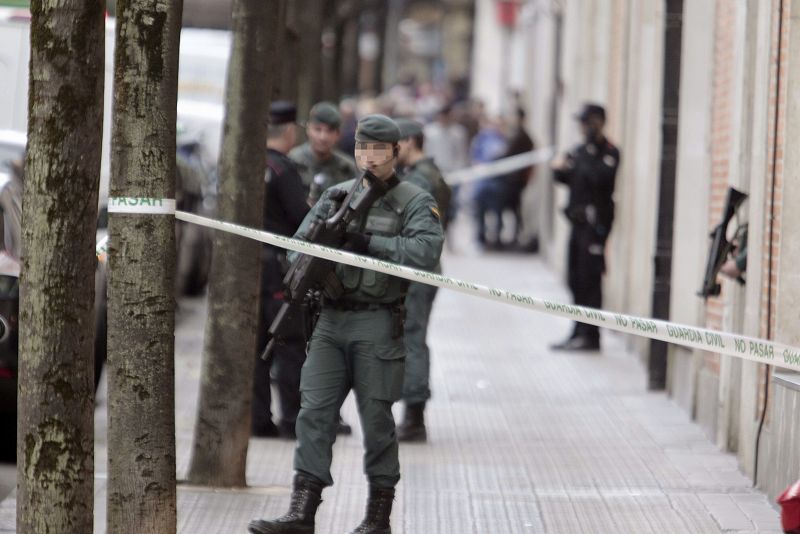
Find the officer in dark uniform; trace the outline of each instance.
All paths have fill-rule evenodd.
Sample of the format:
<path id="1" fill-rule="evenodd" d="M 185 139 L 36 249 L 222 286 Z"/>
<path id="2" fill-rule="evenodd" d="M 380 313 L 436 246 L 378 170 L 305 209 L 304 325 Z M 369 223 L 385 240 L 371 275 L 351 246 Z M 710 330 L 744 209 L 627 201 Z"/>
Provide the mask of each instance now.
<path id="1" fill-rule="evenodd" d="M 594 308 L 602 308 L 602 276 L 605 271 L 604 246 L 611 230 L 614 214 L 614 204 L 613 197 L 616 174 L 620 159 L 620 151 L 604 136 L 605 118 L 605 108 L 595 104 L 586 104 L 578 116 L 585 142 L 577 147 L 565 157 L 554 161 L 552 166 L 555 179 L 569 187 L 569 201 L 564 211 L 572 226 L 568 249 L 568 284 L 576 304 Z M 596 350 L 600 348 L 598 327 L 576 322 L 572 334 L 567 340 L 551 347 L 556 350 Z"/>
<path id="2" fill-rule="evenodd" d="M 267 327 L 274 318 L 282 303 L 283 279 L 288 263 L 283 249 L 264 244 L 262 250 L 262 275 L 258 347 L 253 387 L 252 420 L 252 435 L 259 437 L 294 436 L 295 420 L 300 406 L 299 389 L 300 370 L 305 359 L 305 342 L 301 334 L 294 340 L 276 347 L 269 362 L 259 358 L 267 342 Z M 267 150 L 266 190 L 264 208 L 264 230 L 289 237 L 296 231 L 309 209 L 301 179 L 294 164 L 286 155 L 297 141 L 296 110 L 292 102 L 278 101 L 270 105 L 270 123 L 268 127 Z M 271 408 L 270 369 L 276 385 L 281 406 L 281 418 L 277 427 L 272 420 Z"/>
<path id="3" fill-rule="evenodd" d="M 296 418 L 300 409 L 300 379 L 302 366 L 305 360 L 305 340 L 302 325 L 298 325 L 297 337 L 275 347 L 268 362 L 259 358 L 267 343 L 267 327 L 274 319 L 283 302 L 283 280 L 288 268 L 285 250 L 265 244 L 262 253 L 263 263 L 261 303 L 261 315 L 254 385 L 252 411 L 252 435 L 260 437 L 273 437 L 278 436 L 294 439 Z M 283 101 L 271 103 L 267 145 L 267 162 L 264 229 L 269 232 L 287 236 L 293 235 L 310 209 L 307 203 L 307 193 L 296 165 L 287 155 L 297 141 L 296 109 L 293 103 Z M 272 422 L 270 379 L 276 386 L 280 406 L 281 418 L 277 426 Z M 340 418 L 337 433 L 346 435 L 352 432 L 351 427 Z"/>
<path id="4" fill-rule="evenodd" d="M 323 300 L 321 314 L 314 330 L 301 381 L 302 406 L 297 422 L 297 445 L 294 458 L 295 475 L 289 511 L 279 519 L 250 521 L 249 530 L 255 534 L 314 534 L 314 518 L 324 487 L 333 484 L 330 470 L 338 411 L 350 390 L 354 391 L 364 434 L 364 468 L 370 485 L 366 517 L 350 534 L 391 534 L 390 517 L 396 484 L 400 477 L 398 447 L 391 407 L 402 395 L 405 353 L 402 328 L 402 305 L 407 285 L 404 280 L 381 273 L 338 264 L 335 271 L 344 289 L 342 296 L 334 301 Z M 359 121 L 356 136 L 356 159 L 360 168 L 368 170 L 390 188 L 360 220 L 352 220 L 343 249 L 422 269 L 433 269 L 438 263 L 443 241 L 443 233 L 435 201 L 431 195 L 409 182 L 399 182 L 394 171 L 400 132 L 394 121 L 384 115 L 369 115 Z M 357 178 L 328 189 L 305 219 L 295 236 L 302 238 L 313 220 L 328 215 L 333 197 L 354 187 L 358 196 L 367 185 Z"/>
<path id="5" fill-rule="evenodd" d="M 429 380 L 430 372 L 430 351 L 426 341 L 429 320 L 437 290 L 436 286 L 413 282 L 409 286 L 405 302 L 407 313 L 405 326 L 406 368 L 403 389 L 403 399 L 405 406 L 404 417 L 397 430 L 398 440 L 402 442 L 423 442 L 427 440 L 427 432 L 424 420 L 425 405 L 431 396 Z M 452 192 L 432 158 L 427 157 L 424 152 L 424 136 L 422 124 L 408 119 L 396 119 L 401 135 L 399 145 L 398 161 L 404 168 L 402 180 L 413 183 L 431 194 L 437 202 L 441 220 L 445 227 Z M 441 268 L 438 264 L 434 272 L 441 272 Z"/>

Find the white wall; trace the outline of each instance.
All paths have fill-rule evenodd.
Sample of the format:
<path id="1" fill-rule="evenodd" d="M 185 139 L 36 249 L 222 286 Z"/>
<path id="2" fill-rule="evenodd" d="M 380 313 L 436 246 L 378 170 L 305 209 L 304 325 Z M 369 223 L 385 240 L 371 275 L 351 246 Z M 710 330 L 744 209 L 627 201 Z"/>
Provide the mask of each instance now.
<path id="1" fill-rule="evenodd" d="M 660 2 L 643 2 L 628 0 L 627 7 L 629 26 L 629 37 L 627 51 L 627 82 L 625 102 L 625 116 L 621 139 L 613 140 L 619 145 L 621 153 L 621 165 L 616 188 L 617 216 L 607 254 L 606 299 L 604 307 L 637 315 L 650 316 L 651 308 L 659 170 L 663 48 L 663 7 Z M 628 345 L 645 355 L 646 339 L 630 336 Z"/>
<path id="2" fill-rule="evenodd" d="M 768 115 L 768 101 L 771 95 L 769 85 L 763 81 L 768 80 L 772 61 L 770 46 L 772 31 L 772 4 L 759 0 L 748 0 L 748 9 L 755 33 L 748 35 L 747 41 L 752 55 L 751 66 L 746 69 L 747 91 L 751 117 L 749 132 L 752 138 L 749 148 L 741 153 L 748 158 L 741 163 L 749 176 L 748 220 L 749 224 L 748 250 L 763 251 L 765 231 L 764 211 L 768 192 L 766 175 L 767 161 L 767 142 L 770 119 Z M 762 366 L 752 362 L 742 362 L 738 455 L 739 461 L 746 473 L 752 474 L 754 463 L 754 447 L 757 424 L 756 419 L 758 396 L 758 384 L 762 382 Z M 747 270 L 746 300 L 743 329 L 744 334 L 758 337 L 760 333 L 763 272 L 761 261 L 750 261 Z"/>
<path id="3" fill-rule="evenodd" d="M 679 125 L 673 237 L 670 320 L 691 325 L 703 325 L 705 321 L 704 301 L 695 294 L 700 287 L 708 249 L 708 223 L 709 187 L 711 172 L 711 117 L 713 86 L 713 70 L 709 68 L 714 59 L 714 32 L 708 29 L 714 27 L 715 11 L 713 2 L 687 2 L 684 6 Z M 695 383 L 699 355 L 693 356 L 691 351 L 672 345 L 670 352 L 670 391 L 679 403 L 689 412 L 693 410 Z"/>
<path id="4" fill-rule="evenodd" d="M 487 112 L 494 115 L 498 114 L 502 108 L 502 102 L 507 81 L 503 80 L 504 72 L 504 63 L 508 73 L 512 69 L 511 65 L 510 40 L 498 23 L 495 4 L 494 0 L 475 0 L 475 28 L 473 46 L 473 62 L 471 76 L 471 96 L 482 100 L 486 105 Z"/>

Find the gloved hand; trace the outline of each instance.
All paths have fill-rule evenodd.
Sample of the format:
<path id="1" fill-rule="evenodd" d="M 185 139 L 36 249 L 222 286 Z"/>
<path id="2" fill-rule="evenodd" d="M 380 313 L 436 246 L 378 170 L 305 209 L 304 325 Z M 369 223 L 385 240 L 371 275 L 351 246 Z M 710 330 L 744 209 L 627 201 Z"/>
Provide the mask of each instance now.
<path id="1" fill-rule="evenodd" d="M 343 250 L 359 254 L 367 254 L 369 243 L 371 238 L 371 234 L 360 233 L 356 232 L 347 232 L 345 241 L 342 247 Z"/>
<path id="2" fill-rule="evenodd" d="M 334 188 L 329 192 L 328 198 L 337 203 L 341 203 L 347 195 L 348 193 L 345 189 Z"/>

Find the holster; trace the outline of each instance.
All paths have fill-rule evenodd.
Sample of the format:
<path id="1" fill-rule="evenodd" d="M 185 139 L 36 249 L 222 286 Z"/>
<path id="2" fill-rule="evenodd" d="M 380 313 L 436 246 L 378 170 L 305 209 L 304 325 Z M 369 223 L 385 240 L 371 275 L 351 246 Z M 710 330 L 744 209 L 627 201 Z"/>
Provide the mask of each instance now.
<path id="1" fill-rule="evenodd" d="M 321 295 L 319 291 L 312 293 L 310 291 L 304 302 L 303 309 L 304 336 L 306 341 L 310 341 L 312 335 L 319 318 L 321 311 Z"/>

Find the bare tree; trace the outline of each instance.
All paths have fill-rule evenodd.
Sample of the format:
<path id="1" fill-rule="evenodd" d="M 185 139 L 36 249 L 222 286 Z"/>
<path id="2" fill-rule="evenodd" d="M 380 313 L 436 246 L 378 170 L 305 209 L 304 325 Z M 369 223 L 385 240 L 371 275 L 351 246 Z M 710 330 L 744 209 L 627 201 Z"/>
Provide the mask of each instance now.
<path id="1" fill-rule="evenodd" d="M 95 258 L 94 245 L 97 211 L 102 136 L 104 11 L 102 2 L 86 0 L 41 0 L 32 2 L 28 142 L 23 207 L 24 226 L 22 240 L 19 385 L 17 526 L 19 533 L 91 532 L 93 523 L 93 311 Z"/>
<path id="2" fill-rule="evenodd" d="M 261 244 L 257 242 L 228 234 L 216 233 L 209 288 L 209 316 L 207 321 L 200 398 L 189 477 L 192 483 L 219 486 L 244 486 L 247 449 L 250 433 L 251 393 L 256 345 Z M 280 12 L 279 0 L 235 0 L 233 11 L 234 37 L 228 77 L 226 112 L 221 158 L 218 210 L 220 219 L 258 228 L 262 225 L 265 163 L 266 119 L 271 91 L 268 81 L 268 70 Z"/>
<path id="3" fill-rule="evenodd" d="M 117 0 L 114 105 L 112 140 L 112 174 L 110 208 L 108 342 L 109 424 L 108 531 L 115 533 L 174 533 L 176 529 L 176 502 L 174 392 L 175 231 L 173 215 L 142 213 L 159 205 L 169 207 L 162 199 L 175 199 L 177 75 L 182 0 Z M 114 213 L 114 205 L 139 206 L 135 214 Z M 127 201 L 114 199 L 137 198 Z"/>
<path id="4" fill-rule="evenodd" d="M 298 25 L 299 17 L 299 4 L 294 1 L 287 1 L 283 16 L 283 22 L 279 22 L 277 40 L 281 55 L 284 59 L 281 70 L 277 71 L 281 73 L 279 82 L 275 84 L 275 94 L 279 95 L 281 99 L 296 101 L 298 88 L 298 70 L 299 44 L 300 38 Z"/>
<path id="5" fill-rule="evenodd" d="M 293 0 L 296 26 L 299 37 L 297 59 L 297 90 L 296 103 L 299 117 L 306 119 L 311 108 L 320 98 L 322 94 L 322 41 L 323 17 L 325 2 L 318 0 Z"/>

